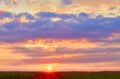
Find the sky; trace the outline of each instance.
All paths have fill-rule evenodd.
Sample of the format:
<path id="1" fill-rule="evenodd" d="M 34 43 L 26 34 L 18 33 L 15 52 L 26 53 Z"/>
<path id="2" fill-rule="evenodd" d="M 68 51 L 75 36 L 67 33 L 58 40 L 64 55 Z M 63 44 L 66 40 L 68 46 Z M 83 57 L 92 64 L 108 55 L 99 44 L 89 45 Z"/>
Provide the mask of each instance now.
<path id="1" fill-rule="evenodd" d="M 47 67 L 51 67 L 53 71 L 120 71 L 120 4 L 120 0 L 0 0 L 0 71 L 46 71 Z"/>

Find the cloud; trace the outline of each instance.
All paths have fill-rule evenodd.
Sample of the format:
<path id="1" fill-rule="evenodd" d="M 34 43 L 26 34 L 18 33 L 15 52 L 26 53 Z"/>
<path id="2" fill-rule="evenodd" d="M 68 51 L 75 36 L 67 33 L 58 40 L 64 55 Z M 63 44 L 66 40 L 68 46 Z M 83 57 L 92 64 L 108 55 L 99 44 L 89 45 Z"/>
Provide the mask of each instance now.
<path id="1" fill-rule="evenodd" d="M 114 18 L 105 17 L 101 16 L 101 15 L 94 18 L 91 18 L 90 15 L 89 15 L 85 13 L 80 13 L 79 16 L 78 16 L 71 14 L 60 14 L 45 12 L 41 13 L 36 14 L 36 16 L 34 16 L 30 15 L 32 14 L 26 13 L 22 13 L 17 15 L 16 14 L 14 18 L 12 17 L 12 13 L 6 14 L 7 13 L 2 13 L 1 19 L 4 15 L 4 17 L 10 17 L 14 20 L 12 22 L 6 23 L 1 25 L 0 34 L 0 41 L 3 42 L 20 42 L 26 41 L 30 39 L 32 40 L 41 39 L 80 39 L 84 38 L 90 41 L 96 42 L 100 42 L 105 41 L 114 34 L 118 34 L 119 36 L 119 28 L 120 24 L 119 22 L 120 18 L 119 16 Z M 61 19 L 61 20 L 54 22 L 50 19 L 52 18 L 57 18 Z M 22 16 L 23 17 L 26 17 L 22 19 L 24 20 L 21 20 Z M 20 39 L 21 38 L 23 39 Z"/>
<path id="2" fill-rule="evenodd" d="M 30 14 L 26 12 L 23 13 L 21 13 L 16 16 L 17 18 L 26 17 L 26 19 L 33 20 L 36 18 Z"/>
<path id="3" fill-rule="evenodd" d="M 32 58 L 22 60 L 23 64 L 37 64 L 58 63 L 62 63 L 60 64 L 67 63 L 67 64 L 74 63 L 86 63 L 107 62 L 118 62 L 119 60 L 119 55 L 120 47 L 115 44 L 119 44 L 119 38 L 120 32 L 119 28 L 120 24 L 119 23 L 120 17 L 113 17 L 115 18 L 105 17 L 101 15 L 100 15 L 93 18 L 91 15 L 84 13 L 80 13 L 79 15 L 69 14 L 60 14 L 49 12 L 38 12 L 40 13 L 36 13 L 36 15 L 32 15 L 28 13 L 14 14 L 14 17 L 10 17 L 14 20 L 11 22 L 9 22 L 1 25 L 0 34 L 0 42 L 3 43 L 8 44 L 12 44 L 9 48 L 14 52 L 12 53 L 20 53 L 27 56 Z M 57 18 L 62 19 L 57 21 L 52 22 L 51 18 Z M 27 21 L 21 21 L 21 17 L 22 18 L 25 17 L 25 20 L 29 20 Z M 14 45 L 13 44 L 18 44 L 16 45 L 18 46 Z M 69 55 L 73 54 L 73 56 Z M 85 56 L 81 56 L 81 54 L 83 55 Z M 46 61 L 45 63 L 42 61 Z M 65 57 L 68 56 L 70 57 Z"/>
<path id="4" fill-rule="evenodd" d="M 63 0 L 62 3 L 63 5 L 67 5 L 72 4 L 72 0 Z"/>
<path id="5" fill-rule="evenodd" d="M 5 18 L 13 18 L 13 14 L 10 12 L 0 11 L 0 20 L 4 19 Z"/>
<path id="6" fill-rule="evenodd" d="M 56 0 L 19 0 L 21 1 L 17 0 L 1 0 L 0 3 L 1 3 L 0 7 L 1 5 L 1 10 L 2 10 L 18 13 L 29 12 L 30 14 L 34 14 L 40 12 L 52 12 L 62 14 L 78 14 L 83 12 L 87 13 L 92 14 L 95 16 L 100 15 L 107 16 L 112 17 L 110 16 L 114 17 L 119 16 L 119 11 L 120 5 L 119 7 L 120 1 L 116 0 L 107 0 L 103 1 L 99 0 L 95 1 L 95 0 L 91 2 L 91 0 L 83 0 L 85 1 L 81 0 L 58 0 L 60 1 Z M 116 7 L 111 11 L 110 7 Z M 99 4 L 100 3 L 102 4 Z"/>
<path id="7" fill-rule="evenodd" d="M 69 58 L 70 57 L 66 58 L 68 57 L 55 58 L 57 57 L 53 58 L 37 58 L 27 59 L 23 61 L 27 64 L 58 64 L 56 63 L 61 64 L 72 64 L 70 63 L 74 64 L 72 63 L 76 64 L 74 63 L 78 64 L 82 63 L 80 64 L 85 63 L 91 63 L 106 62 L 118 62 L 120 60 L 119 55 L 117 55 L 113 54 L 115 55 L 111 54 L 108 55 L 106 54 L 102 55 L 89 55 L 84 57 L 83 55 L 83 57 L 79 56 L 80 55 L 73 57 L 75 56 L 73 56 Z"/>
<path id="8" fill-rule="evenodd" d="M 101 55 L 114 54 L 119 56 L 120 47 L 116 47 L 112 46 L 114 47 L 101 46 L 101 44 L 96 45 L 92 47 L 92 44 L 85 44 L 84 46 L 78 44 L 77 46 L 75 43 L 70 43 L 74 46 L 72 46 L 68 44 L 68 47 L 66 43 L 63 44 L 65 45 L 56 45 L 55 47 L 55 43 L 50 44 L 44 43 L 43 44 L 41 43 L 37 45 L 33 44 L 35 46 L 29 46 L 31 45 L 25 46 L 27 45 L 19 46 L 8 47 L 13 50 L 13 53 L 21 53 L 30 57 L 41 57 L 39 58 L 44 57 L 59 56 L 65 55 L 63 54 L 70 56 L 68 55 L 74 54 L 73 56 L 78 54 L 82 55 L 81 54 L 86 56 L 91 55 Z M 87 46 L 88 45 L 88 47 L 83 47 L 86 46 Z M 43 45 L 44 44 L 46 45 Z"/>

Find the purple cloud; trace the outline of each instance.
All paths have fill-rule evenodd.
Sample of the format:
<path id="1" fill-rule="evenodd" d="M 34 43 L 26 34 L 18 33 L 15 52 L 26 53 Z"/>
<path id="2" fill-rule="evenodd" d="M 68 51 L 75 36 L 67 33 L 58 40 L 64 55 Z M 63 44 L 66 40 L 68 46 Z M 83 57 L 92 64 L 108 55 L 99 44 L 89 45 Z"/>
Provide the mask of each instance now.
<path id="1" fill-rule="evenodd" d="M 67 5 L 72 4 L 72 0 L 63 0 L 62 3 L 63 5 Z"/>
<path id="2" fill-rule="evenodd" d="M 104 39 L 106 39 L 112 35 L 113 34 L 119 34 L 120 32 L 120 25 L 119 20 L 120 22 L 120 16 L 112 18 L 100 16 L 98 16 L 95 18 L 89 18 L 91 17 L 87 14 L 85 13 L 81 13 L 80 12 L 79 17 L 75 15 L 67 14 L 62 14 L 50 13 L 46 12 L 48 13 L 38 13 L 35 18 L 34 16 L 33 16 L 28 13 L 24 13 L 16 15 L 15 19 L 17 17 L 25 16 L 28 20 L 36 20 L 33 22 L 21 23 L 21 22 L 14 20 L 11 22 L 1 25 L 2 26 L 0 30 L 0 41 L 3 42 L 9 42 L 7 41 L 16 42 L 25 41 L 29 39 L 33 40 L 41 38 L 44 39 L 48 38 L 49 39 L 80 39 L 85 38 L 89 40 L 90 41 L 96 42 L 107 41 Z M 61 20 L 62 21 L 52 22 L 50 18 L 55 18 L 55 17 L 63 19 Z M 9 15 L 5 13 L 3 13 L 1 14 L 7 17 Z M 11 15 L 13 14 L 8 14 Z M 21 38 L 23 39 L 18 39 Z M 5 37 L 7 38 L 4 38 Z"/>
<path id="3" fill-rule="evenodd" d="M 58 63 L 63 64 L 63 63 L 67 64 L 74 63 L 78 64 L 79 63 L 96 63 L 100 62 L 98 63 L 103 62 L 119 62 L 120 58 L 119 59 L 119 55 L 115 55 L 114 53 L 114 55 L 110 54 L 109 55 L 105 54 L 106 55 L 90 55 L 83 57 L 78 57 L 80 56 L 67 58 L 66 57 L 58 58 L 35 58 L 22 60 L 27 64 L 48 64 L 53 63 L 51 64 L 56 63 Z"/>
<path id="4" fill-rule="evenodd" d="M 10 12 L 0 11 L 0 20 L 1 20 L 5 18 L 13 18 L 14 14 L 13 14 Z"/>

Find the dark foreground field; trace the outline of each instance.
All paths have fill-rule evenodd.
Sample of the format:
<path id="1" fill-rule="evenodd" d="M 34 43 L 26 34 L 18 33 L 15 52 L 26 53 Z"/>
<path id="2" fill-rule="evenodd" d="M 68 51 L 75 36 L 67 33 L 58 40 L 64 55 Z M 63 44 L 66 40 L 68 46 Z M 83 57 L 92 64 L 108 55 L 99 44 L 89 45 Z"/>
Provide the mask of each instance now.
<path id="1" fill-rule="evenodd" d="M 0 79 L 120 79 L 120 72 L 0 72 Z"/>

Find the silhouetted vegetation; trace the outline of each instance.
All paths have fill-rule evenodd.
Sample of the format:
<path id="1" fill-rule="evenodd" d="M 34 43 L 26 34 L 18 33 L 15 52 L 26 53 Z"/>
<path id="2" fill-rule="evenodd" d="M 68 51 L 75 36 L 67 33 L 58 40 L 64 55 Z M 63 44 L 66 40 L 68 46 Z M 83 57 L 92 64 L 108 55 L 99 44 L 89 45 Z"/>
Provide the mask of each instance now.
<path id="1" fill-rule="evenodd" d="M 0 72 L 0 79 L 120 79 L 120 72 Z"/>

